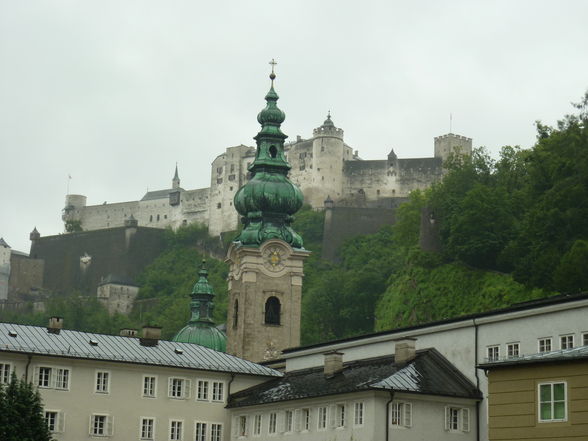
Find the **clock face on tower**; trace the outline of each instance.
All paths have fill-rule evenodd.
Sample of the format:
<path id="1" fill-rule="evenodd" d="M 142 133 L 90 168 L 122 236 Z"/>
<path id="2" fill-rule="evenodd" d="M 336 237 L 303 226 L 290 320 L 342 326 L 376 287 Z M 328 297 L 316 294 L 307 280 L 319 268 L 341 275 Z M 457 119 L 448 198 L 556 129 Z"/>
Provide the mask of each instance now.
<path id="1" fill-rule="evenodd" d="M 270 246 L 263 251 L 263 259 L 264 267 L 269 270 L 276 272 L 282 270 L 284 267 L 284 260 L 285 256 L 284 250 L 280 247 L 274 246 Z"/>

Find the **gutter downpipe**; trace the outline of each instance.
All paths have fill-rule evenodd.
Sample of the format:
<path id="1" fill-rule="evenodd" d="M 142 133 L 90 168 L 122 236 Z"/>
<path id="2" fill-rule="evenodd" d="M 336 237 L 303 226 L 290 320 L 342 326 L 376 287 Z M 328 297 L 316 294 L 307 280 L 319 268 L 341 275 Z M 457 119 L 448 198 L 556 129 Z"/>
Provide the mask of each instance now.
<path id="1" fill-rule="evenodd" d="M 29 367 L 31 363 L 32 359 L 32 355 L 30 353 L 28 356 L 28 360 L 25 369 L 25 381 L 28 382 L 28 373 Z"/>
<path id="2" fill-rule="evenodd" d="M 476 386 L 479 391 L 480 380 L 479 380 L 477 364 L 478 366 L 478 325 L 475 320 L 474 317 L 472 320 L 475 332 L 475 368 Z M 476 401 L 476 441 L 480 441 L 480 401 Z"/>
<path id="3" fill-rule="evenodd" d="M 389 431 L 390 433 L 389 426 L 389 418 L 390 414 L 389 407 L 392 402 L 394 398 L 394 392 L 392 389 L 390 392 L 390 399 L 386 404 L 386 413 L 385 422 L 386 420 L 385 431 L 386 435 L 384 440 L 389 441 Z"/>

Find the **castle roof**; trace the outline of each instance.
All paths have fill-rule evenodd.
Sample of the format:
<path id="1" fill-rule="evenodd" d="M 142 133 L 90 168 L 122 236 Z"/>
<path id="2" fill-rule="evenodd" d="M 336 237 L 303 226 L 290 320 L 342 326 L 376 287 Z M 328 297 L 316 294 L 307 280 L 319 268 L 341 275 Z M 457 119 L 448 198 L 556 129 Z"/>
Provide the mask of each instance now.
<path id="1" fill-rule="evenodd" d="M 2 246 L 6 248 L 10 248 L 10 246 L 5 242 L 3 238 L 0 237 L 0 246 Z"/>
<path id="2" fill-rule="evenodd" d="M 98 285 L 99 286 L 107 284 L 113 284 L 133 286 L 137 287 L 138 286 L 131 278 L 127 276 L 123 276 L 115 274 L 109 274 L 105 277 L 103 277 Z"/>
<path id="3" fill-rule="evenodd" d="M 142 201 L 154 200 L 159 199 L 166 199 L 168 198 L 170 193 L 177 191 L 185 191 L 183 188 L 179 187 L 176 189 L 172 188 L 172 189 L 159 190 L 153 191 L 149 191 L 145 194 L 141 200 Z"/>

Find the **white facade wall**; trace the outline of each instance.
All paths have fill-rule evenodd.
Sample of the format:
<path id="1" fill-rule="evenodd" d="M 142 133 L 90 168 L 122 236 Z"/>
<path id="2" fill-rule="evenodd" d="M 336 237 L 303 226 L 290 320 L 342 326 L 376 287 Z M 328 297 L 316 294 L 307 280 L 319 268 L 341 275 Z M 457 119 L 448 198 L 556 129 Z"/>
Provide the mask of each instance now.
<path id="1" fill-rule="evenodd" d="M 274 403 L 263 405 L 231 409 L 232 425 L 231 440 L 266 440 L 329 441 L 333 440 L 348 441 L 380 441 L 386 439 L 386 422 L 388 422 L 389 440 L 418 441 L 426 440 L 445 441 L 465 440 L 472 441 L 476 439 L 475 401 L 469 399 L 398 393 L 394 395 L 393 402 L 406 403 L 411 406 L 410 424 L 406 426 L 395 426 L 391 424 L 390 393 L 382 391 L 364 391 L 359 392 Z M 446 430 L 445 423 L 445 407 L 455 407 L 469 410 L 469 426 L 467 430 Z M 359 425 L 355 424 L 355 403 L 363 403 L 363 423 Z M 327 407 L 327 428 L 320 428 L 318 423 L 320 407 Z M 345 406 L 345 424 L 341 428 L 337 419 L 337 406 Z M 269 421 L 271 413 L 276 413 L 277 421 L 277 433 L 269 433 Z M 293 420 L 292 431 L 286 431 L 287 426 L 285 420 L 287 411 L 293 412 Z M 303 415 L 305 409 L 310 410 L 310 419 L 309 430 L 305 430 Z M 245 436 L 240 433 L 240 417 L 246 417 L 247 425 Z M 261 432 L 257 434 L 254 427 L 256 415 L 261 415 Z"/>
<path id="2" fill-rule="evenodd" d="M 265 381 L 265 377 L 237 375 L 233 379 L 231 374 L 158 366 L 135 365 L 127 363 L 85 360 L 33 355 L 28 368 L 28 378 L 38 385 L 38 367 L 46 367 L 68 369 L 70 373 L 68 390 L 39 387 L 45 410 L 57 411 L 63 419 L 63 431 L 52 434 L 57 441 L 77 441 L 103 439 L 115 441 L 140 440 L 140 423 L 142 416 L 155 418 L 155 440 L 169 440 L 170 420 L 183 420 L 183 441 L 194 440 L 195 421 L 210 423 L 215 423 L 223 425 L 223 440 L 230 440 L 230 417 L 225 408 L 228 392 L 232 393 Z M 198 380 L 224 382 L 224 401 L 214 402 L 209 397 L 212 392 L 210 383 L 208 401 L 197 400 L 196 393 Z M 112 422 L 112 436 L 90 436 L 90 419 L 92 414 L 108 415 Z M 170 378 L 182 378 L 190 382 L 190 395 L 185 399 L 168 398 L 168 382 Z M 2 352 L 0 356 L 0 363 L 9 363 L 19 377 L 25 375 L 28 360 L 26 355 Z M 156 376 L 156 396 L 152 398 L 144 397 L 142 392 L 144 376 Z M 96 392 L 97 371 L 109 373 L 108 393 Z M 206 440 L 211 439 L 209 431 Z"/>
<path id="3" fill-rule="evenodd" d="M 135 300 L 139 292 L 139 286 L 125 285 L 113 283 L 105 283 L 97 287 L 97 298 L 106 308 L 111 316 L 116 313 L 128 315 L 131 311 Z"/>

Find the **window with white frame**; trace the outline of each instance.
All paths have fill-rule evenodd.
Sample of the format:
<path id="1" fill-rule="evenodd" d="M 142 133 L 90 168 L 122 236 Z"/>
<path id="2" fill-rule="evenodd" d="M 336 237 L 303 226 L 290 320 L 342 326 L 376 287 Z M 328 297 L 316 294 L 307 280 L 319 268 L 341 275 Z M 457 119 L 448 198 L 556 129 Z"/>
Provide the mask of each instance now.
<path id="1" fill-rule="evenodd" d="M 336 407 L 336 426 L 337 428 L 341 428 L 345 427 L 346 419 L 346 408 L 345 404 L 337 404 Z"/>
<path id="2" fill-rule="evenodd" d="M 355 402 L 354 405 L 354 426 L 356 427 L 363 426 L 364 418 L 364 403 L 362 402 Z"/>
<path id="3" fill-rule="evenodd" d="M 211 433 L 210 440 L 213 441 L 222 441 L 222 424 L 218 423 L 212 423 L 211 426 Z"/>
<path id="4" fill-rule="evenodd" d="M 154 440 L 155 419 L 151 417 L 142 417 L 140 421 L 140 440 Z"/>
<path id="5" fill-rule="evenodd" d="M 203 422 L 196 422 L 195 425 L 195 441 L 206 441 L 207 429 L 207 423 Z"/>
<path id="6" fill-rule="evenodd" d="M 63 414 L 59 411 L 53 410 L 44 410 L 44 417 L 48 430 L 52 433 L 60 433 L 64 431 L 64 418 Z"/>
<path id="7" fill-rule="evenodd" d="M 449 431 L 460 432 L 470 432 L 470 416 L 469 409 L 460 407 L 447 406 L 445 409 L 445 430 Z"/>
<path id="8" fill-rule="evenodd" d="M 292 410 L 286 410 L 284 414 L 284 422 L 285 432 L 290 433 L 293 431 L 294 427 L 294 414 Z"/>
<path id="9" fill-rule="evenodd" d="M 262 415 L 257 413 L 254 417 L 253 430 L 253 436 L 257 436 L 261 435 L 262 419 Z"/>
<path id="10" fill-rule="evenodd" d="M 104 414 L 93 414 L 90 418 L 90 429 L 89 433 L 93 436 L 98 436 L 105 437 L 112 436 L 113 430 L 112 416 Z"/>
<path id="11" fill-rule="evenodd" d="M 508 343 L 507 346 L 507 357 L 510 358 L 516 358 L 520 356 L 520 346 L 519 342 L 514 342 L 512 343 Z"/>
<path id="12" fill-rule="evenodd" d="M 169 439 L 171 441 L 181 441 L 183 438 L 183 421 L 181 420 L 170 420 L 170 424 Z"/>
<path id="13" fill-rule="evenodd" d="M 499 345 L 493 345 L 487 347 L 487 360 L 490 362 L 499 360 L 499 356 L 500 349 Z"/>
<path id="14" fill-rule="evenodd" d="M 109 393 L 109 372 L 103 371 L 97 371 L 96 374 L 95 392 L 100 393 Z"/>
<path id="15" fill-rule="evenodd" d="M 212 401 L 224 402 L 224 382 L 220 382 L 214 381 L 212 383 Z"/>
<path id="16" fill-rule="evenodd" d="M 182 378 L 171 377 L 173 378 L 169 378 L 168 389 L 168 395 L 170 398 L 181 399 L 185 399 L 189 397 L 190 381 Z"/>
<path id="17" fill-rule="evenodd" d="M 37 386 L 43 388 L 52 388 L 62 390 L 68 390 L 69 388 L 70 369 L 41 366 L 36 368 L 36 372 Z"/>
<path id="18" fill-rule="evenodd" d="M 277 413 L 273 412 L 269 414 L 269 418 L 268 433 L 270 434 L 276 434 L 277 432 Z"/>
<path id="19" fill-rule="evenodd" d="M 245 437 L 247 434 L 247 416 L 241 415 L 243 416 L 239 416 L 238 423 L 238 436 L 241 437 Z"/>
<path id="20" fill-rule="evenodd" d="M 144 376 L 143 379 L 143 387 L 142 396 L 145 397 L 152 398 L 156 397 L 156 377 L 154 376 Z"/>
<path id="21" fill-rule="evenodd" d="M 567 334 L 569 335 L 564 335 L 560 336 L 560 349 L 570 349 L 574 347 L 574 335 L 572 334 Z"/>
<path id="22" fill-rule="evenodd" d="M 11 364 L 5 363 L 0 363 L 0 384 L 7 384 L 10 382 L 11 372 Z"/>
<path id="23" fill-rule="evenodd" d="M 582 335 L 582 345 L 584 346 L 588 346 L 588 332 L 583 332 Z"/>
<path id="24" fill-rule="evenodd" d="M 546 352 L 550 352 L 552 349 L 552 338 L 550 337 L 546 337 L 538 339 L 538 351 L 541 353 Z"/>
<path id="25" fill-rule="evenodd" d="M 397 428 L 401 427 L 408 428 L 412 426 L 412 403 L 406 402 L 393 402 L 391 406 L 391 410 L 390 421 L 391 426 Z"/>
<path id="26" fill-rule="evenodd" d="M 304 431 L 309 431 L 311 422 L 310 419 L 310 409 L 308 408 L 303 408 L 301 414 L 301 430 Z"/>
<path id="27" fill-rule="evenodd" d="M 209 398 L 209 382 L 205 380 L 198 380 L 197 385 L 197 399 L 200 400 L 206 400 L 206 402 Z"/>
<path id="28" fill-rule="evenodd" d="M 567 421 L 566 382 L 552 382 L 539 384 L 539 422 L 546 422 Z"/>
<path id="29" fill-rule="evenodd" d="M 318 415 L 317 420 L 317 429 L 320 430 L 325 430 L 327 427 L 327 419 L 328 415 L 327 408 L 326 406 L 320 406 L 317 411 Z"/>

